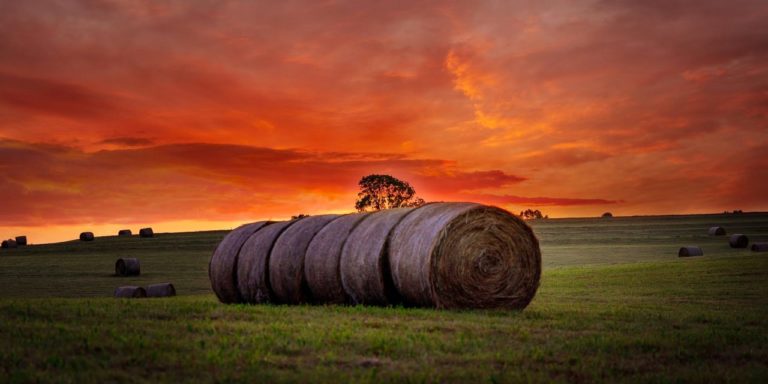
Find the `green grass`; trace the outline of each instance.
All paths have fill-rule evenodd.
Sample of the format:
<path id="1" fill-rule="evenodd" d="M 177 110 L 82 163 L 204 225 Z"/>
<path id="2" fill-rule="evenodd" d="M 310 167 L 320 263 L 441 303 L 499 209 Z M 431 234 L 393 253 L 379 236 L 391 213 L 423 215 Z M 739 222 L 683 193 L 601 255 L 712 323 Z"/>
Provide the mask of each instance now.
<path id="1" fill-rule="evenodd" d="M 594 220 L 554 220 L 533 224 L 542 241 L 545 268 L 540 289 L 532 304 L 524 311 L 440 311 L 424 309 L 320 306 L 220 305 L 207 287 L 207 263 L 211 251 L 224 232 L 161 235 L 154 239 L 101 238 L 92 243 L 65 243 L 31 247 L 0 253 L 0 382 L 157 382 L 258 382 L 265 381 L 446 382 L 594 381 L 655 382 L 765 382 L 768 377 L 768 255 L 729 249 L 722 238 L 706 237 L 707 217 Z M 119 300 L 109 297 L 115 285 L 142 283 L 174 281 L 181 296 L 167 299 Z M 767 215 L 721 216 L 728 229 L 735 228 L 756 240 L 768 234 Z M 136 255 L 143 261 L 141 278 L 112 277 L 115 257 Z M 705 249 L 705 257 L 685 259 L 675 257 L 678 245 L 699 244 Z"/>

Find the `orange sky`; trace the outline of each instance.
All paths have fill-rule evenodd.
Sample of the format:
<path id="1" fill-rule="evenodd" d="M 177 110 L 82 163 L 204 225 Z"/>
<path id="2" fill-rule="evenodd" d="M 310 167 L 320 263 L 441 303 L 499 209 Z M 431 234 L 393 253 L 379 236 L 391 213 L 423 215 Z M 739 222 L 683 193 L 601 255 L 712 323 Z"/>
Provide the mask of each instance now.
<path id="1" fill-rule="evenodd" d="M 0 4 L 0 196 L 2 206 L 1 238 L 27 234 L 33 244 L 75 238 L 84 229 L 100 235 L 151 224 L 157 231 L 230 228 L 242 222 L 268 218 L 283 219 L 297 213 L 346 212 L 353 208 L 359 178 L 370 173 L 386 173 L 410 181 L 425 200 L 472 200 L 498 205 L 514 211 L 535 207 L 554 217 L 598 215 L 608 210 L 617 215 L 715 212 L 735 209 L 768 211 L 768 3 L 761 1 L 494 1 L 436 2 L 283 1 L 272 4 L 246 1 L 10 1 Z"/>

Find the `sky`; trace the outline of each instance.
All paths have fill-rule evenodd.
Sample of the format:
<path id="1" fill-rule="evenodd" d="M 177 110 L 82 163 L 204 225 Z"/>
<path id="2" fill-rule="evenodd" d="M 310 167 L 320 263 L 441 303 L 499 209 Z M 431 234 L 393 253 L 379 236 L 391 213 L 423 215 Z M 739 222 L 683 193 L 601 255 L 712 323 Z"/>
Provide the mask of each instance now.
<path id="1" fill-rule="evenodd" d="M 28 234 L 31 244 L 75 239 L 82 230 L 110 236 L 122 228 L 154 227 L 156 232 L 233 228 L 242 223 L 265 219 L 288 219 L 291 215 L 352 212 L 361 176 L 382 172 L 408 181 L 426 201 L 475 201 L 499 206 L 514 212 L 533 207 L 552 217 L 597 216 L 608 210 L 617 216 L 768 210 L 768 3 L 764 1 L 657 0 L 639 1 L 318 1 L 0 1 L 0 238 Z"/>

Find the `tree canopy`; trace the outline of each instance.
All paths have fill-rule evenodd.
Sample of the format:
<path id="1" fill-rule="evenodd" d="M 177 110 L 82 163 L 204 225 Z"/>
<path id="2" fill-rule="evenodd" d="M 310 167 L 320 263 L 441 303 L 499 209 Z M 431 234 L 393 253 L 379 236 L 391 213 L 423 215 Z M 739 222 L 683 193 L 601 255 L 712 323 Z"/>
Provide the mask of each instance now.
<path id="1" fill-rule="evenodd" d="M 541 211 L 537 210 L 527 209 L 528 210 L 521 211 L 519 215 L 522 218 L 526 220 L 535 219 L 544 219 L 548 218 L 548 215 L 543 215 Z"/>
<path id="2" fill-rule="evenodd" d="M 424 200 L 415 196 L 415 190 L 408 182 L 400 180 L 390 175 L 385 175 L 373 174 L 363 177 L 358 183 L 360 190 L 355 206 L 356 210 L 360 212 L 381 210 L 402 207 L 416 207 L 425 204 Z"/>

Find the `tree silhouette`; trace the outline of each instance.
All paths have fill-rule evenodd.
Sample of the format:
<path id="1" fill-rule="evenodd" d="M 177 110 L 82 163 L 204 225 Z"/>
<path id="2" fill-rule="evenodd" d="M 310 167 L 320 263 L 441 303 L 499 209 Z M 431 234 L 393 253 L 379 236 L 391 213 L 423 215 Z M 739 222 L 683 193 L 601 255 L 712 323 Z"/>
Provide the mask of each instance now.
<path id="1" fill-rule="evenodd" d="M 549 215 L 543 215 L 541 211 L 537 210 L 528 209 L 520 212 L 519 216 L 524 219 L 526 220 L 537 219 L 547 219 Z"/>
<path id="2" fill-rule="evenodd" d="M 416 207 L 425 204 L 424 200 L 415 196 L 415 190 L 409 183 L 388 175 L 371 174 L 362 178 L 359 182 L 360 191 L 355 206 L 356 210 L 360 212 L 381 210 L 402 207 Z"/>

